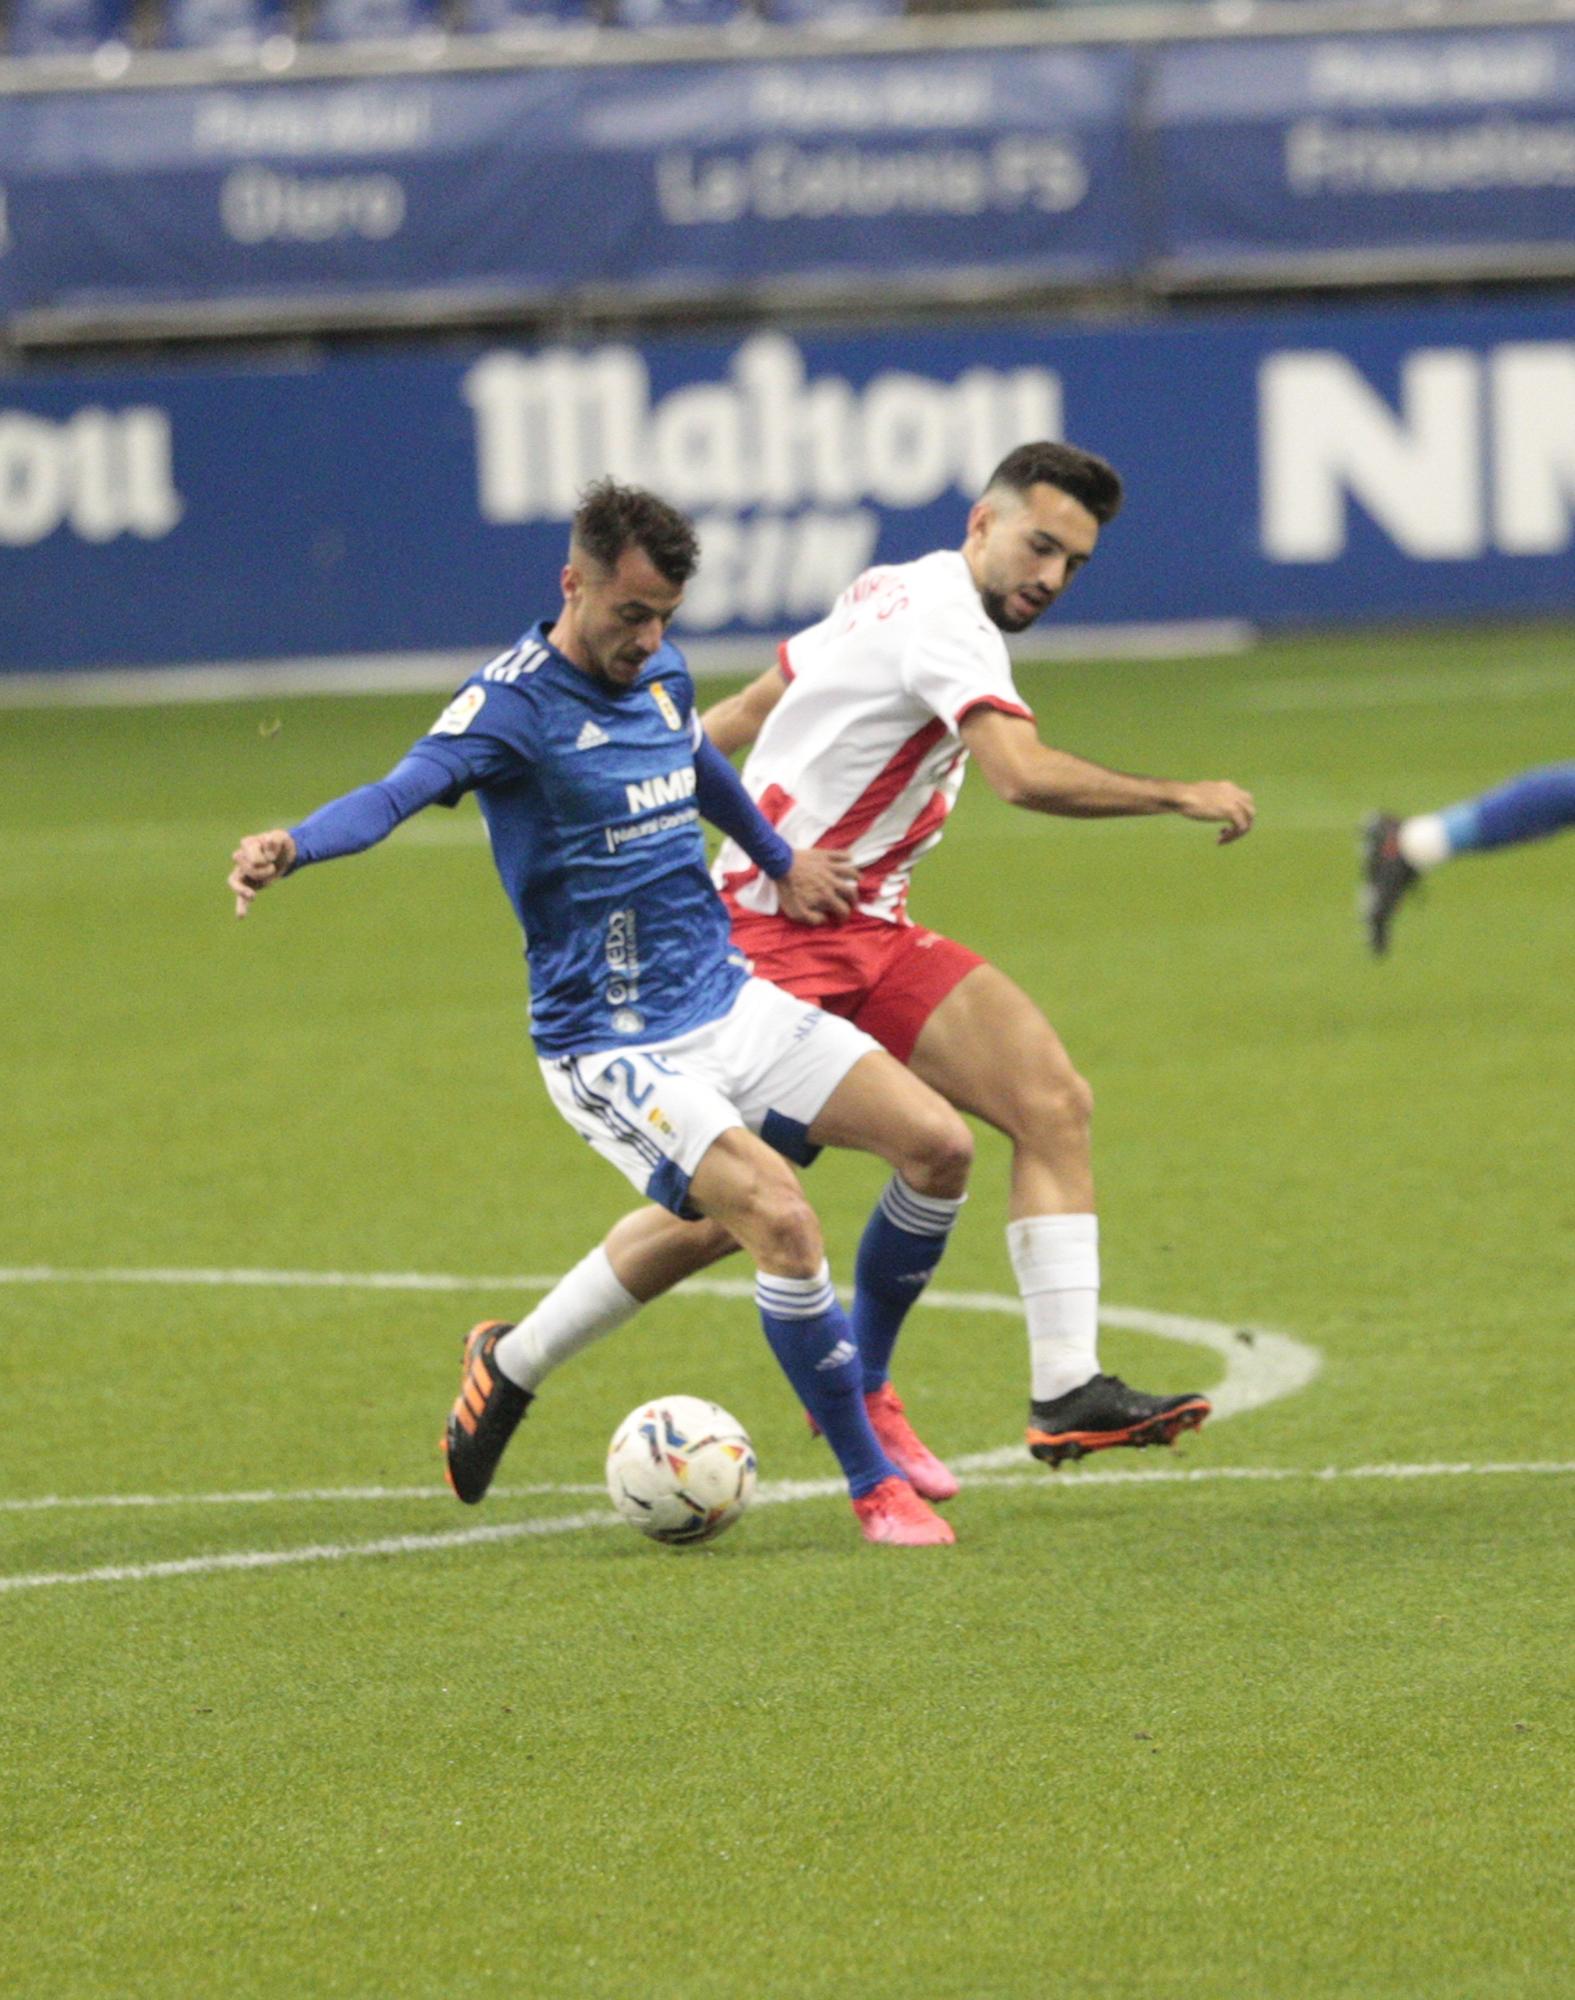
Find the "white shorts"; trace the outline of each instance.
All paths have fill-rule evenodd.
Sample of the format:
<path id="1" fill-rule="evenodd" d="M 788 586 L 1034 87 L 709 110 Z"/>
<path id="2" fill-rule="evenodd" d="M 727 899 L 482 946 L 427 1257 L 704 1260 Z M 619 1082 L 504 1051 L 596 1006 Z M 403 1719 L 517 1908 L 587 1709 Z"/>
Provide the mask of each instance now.
<path id="1" fill-rule="evenodd" d="M 808 1141 L 808 1129 L 849 1069 L 880 1045 L 860 1029 L 757 978 L 743 984 L 729 1013 L 690 1033 L 662 1042 L 539 1061 L 548 1092 L 565 1120 L 641 1192 L 682 1217 L 696 1214 L 688 1202 L 689 1181 L 709 1147 L 726 1130 L 745 1126 L 795 1163 L 808 1164 L 819 1150 Z"/>

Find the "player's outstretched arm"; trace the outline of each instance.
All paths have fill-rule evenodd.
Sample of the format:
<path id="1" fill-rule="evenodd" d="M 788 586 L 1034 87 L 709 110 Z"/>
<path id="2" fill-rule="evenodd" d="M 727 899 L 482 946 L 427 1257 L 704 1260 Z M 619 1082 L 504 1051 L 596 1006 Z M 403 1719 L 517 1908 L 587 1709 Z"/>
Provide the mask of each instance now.
<path id="1" fill-rule="evenodd" d="M 1256 815 L 1252 794 L 1228 781 L 1187 782 L 1118 772 L 1042 743 L 1028 718 L 980 708 L 964 718 L 959 733 L 990 787 L 1009 803 L 1053 815 L 1073 817 L 1138 816 L 1165 813 L 1221 824 L 1220 843 L 1235 841 L 1251 830 Z"/>
<path id="2" fill-rule="evenodd" d="M 233 858 L 235 864 L 227 883 L 236 896 L 236 917 L 244 917 L 258 892 L 299 867 L 362 851 L 385 838 L 404 820 L 431 804 L 454 795 L 457 783 L 453 770 L 417 748 L 382 780 L 362 787 L 320 808 L 290 831 L 279 829 L 245 837 Z"/>
<path id="3" fill-rule="evenodd" d="M 295 862 L 297 845 L 290 833 L 281 828 L 243 837 L 232 857 L 234 865 L 228 878 L 228 886 L 236 898 L 236 918 L 245 917 L 257 893 L 289 873 Z"/>
<path id="4" fill-rule="evenodd" d="M 713 744 L 729 757 L 754 743 L 765 721 L 787 690 L 788 682 L 780 667 L 773 666 L 740 692 L 713 705 L 701 717 L 702 725 Z"/>

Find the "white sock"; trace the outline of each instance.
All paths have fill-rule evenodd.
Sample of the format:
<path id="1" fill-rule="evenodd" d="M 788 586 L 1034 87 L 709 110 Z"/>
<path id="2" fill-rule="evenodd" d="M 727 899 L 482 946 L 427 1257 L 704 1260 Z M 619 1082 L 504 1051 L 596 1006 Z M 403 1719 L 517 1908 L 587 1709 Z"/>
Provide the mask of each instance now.
<path id="1" fill-rule="evenodd" d="M 555 1285 L 532 1312 L 498 1341 L 493 1353 L 502 1372 L 519 1387 L 533 1392 L 550 1372 L 584 1348 L 630 1319 L 641 1305 L 616 1278 L 604 1247 L 599 1245 Z"/>
<path id="2" fill-rule="evenodd" d="M 1396 837 L 1401 856 L 1414 870 L 1425 873 L 1450 858 L 1452 849 L 1444 817 L 1439 813 L 1429 813 L 1410 817 L 1402 822 Z"/>
<path id="3" fill-rule="evenodd" d="M 1094 1214 L 1058 1214 L 1027 1217 L 1009 1223 L 1006 1234 L 1010 1256 L 1027 1315 L 1031 1370 L 1031 1397 L 1036 1401 L 1051 1401 L 1088 1381 L 1099 1370 L 1097 1349 L 1099 1284 L 1098 1221 Z"/>

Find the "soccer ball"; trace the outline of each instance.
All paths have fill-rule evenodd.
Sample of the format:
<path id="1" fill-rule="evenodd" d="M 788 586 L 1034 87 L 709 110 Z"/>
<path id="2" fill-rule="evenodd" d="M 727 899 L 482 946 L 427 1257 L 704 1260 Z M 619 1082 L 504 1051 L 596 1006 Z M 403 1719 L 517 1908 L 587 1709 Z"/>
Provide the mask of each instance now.
<path id="1" fill-rule="evenodd" d="M 690 1395 L 657 1398 L 638 1407 L 620 1424 L 611 1441 L 606 1464 L 607 1487 L 614 1506 L 623 1519 L 654 1540 L 670 1544 L 697 1543 L 713 1539 L 739 1518 L 751 1500 L 756 1482 L 756 1459 L 752 1443 L 742 1426 L 716 1403 Z"/>

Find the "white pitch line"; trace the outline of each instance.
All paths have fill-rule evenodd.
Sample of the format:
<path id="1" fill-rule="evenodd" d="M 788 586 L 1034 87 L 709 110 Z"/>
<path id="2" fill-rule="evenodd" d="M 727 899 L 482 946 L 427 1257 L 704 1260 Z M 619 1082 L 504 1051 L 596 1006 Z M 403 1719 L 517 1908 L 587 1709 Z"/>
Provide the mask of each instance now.
<path id="1" fill-rule="evenodd" d="M 605 1510 L 477 1527 L 434 1534 L 411 1534 L 350 1543 L 316 1543 L 288 1549 L 240 1551 L 137 1564 L 113 1564 L 85 1570 L 46 1572 L 0 1577 L 0 1594 L 80 1584 L 154 1581 L 174 1577 L 297 1566 L 308 1563 L 415 1554 L 621 1526 L 618 1516 Z M 1221 1467 L 1119 1472 L 1085 1472 L 1065 1479 L 1026 1470 L 983 1477 L 983 1483 L 1001 1488 L 1033 1486 L 1067 1498 L 1083 1489 L 1237 1482 L 1310 1483 L 1476 1476 L 1565 1476 L 1575 1473 L 1575 1462 L 1380 1464 L 1345 1468 Z M 841 1479 L 774 1483 L 761 1488 L 754 1504 L 770 1506 L 846 1495 Z M 972 1469 L 973 1461 L 958 1460 L 959 1469 Z"/>
<path id="2" fill-rule="evenodd" d="M 48 1572 L 0 1578 L 0 1593 L 82 1583 L 138 1582 L 178 1576 L 263 1569 L 371 1556 L 390 1556 L 502 1541 L 620 1523 L 616 1515 L 602 1512 L 493 1525 L 437 1534 L 394 1536 L 361 1543 L 308 1545 L 291 1549 L 231 1552 L 139 1564 L 117 1564 L 79 1571 Z"/>
<path id="3" fill-rule="evenodd" d="M 1216 1421 L 1256 1409 L 1308 1386 L 1322 1369 L 1319 1351 L 1280 1332 L 1190 1316 L 1108 1304 L 1101 1307 L 1101 1324 L 1209 1348 L 1225 1361 L 1225 1378 L 1209 1390 Z M 550 1289 L 558 1278 L 542 1275 L 470 1276 L 421 1272 L 365 1273 L 238 1268 L 118 1267 L 90 1268 L 39 1266 L 0 1267 L 0 1285 L 115 1284 L 429 1292 L 542 1292 Z M 1000 1314 L 1021 1319 L 1021 1300 L 1008 1294 L 930 1289 L 920 1296 L 920 1305 L 931 1310 Z M 679 1289 L 696 1294 L 745 1301 L 753 1300 L 753 1280 L 696 1277 Z"/>
<path id="4" fill-rule="evenodd" d="M 1318 1351 L 1279 1332 L 1113 1304 L 1100 1310 L 1103 1324 L 1206 1347 L 1224 1358 L 1225 1377 L 1209 1391 L 1216 1422 L 1264 1405 L 1307 1386 L 1322 1367 Z M 545 1291 L 558 1281 L 550 1276 L 465 1277 L 451 1274 L 319 1272 L 265 1269 L 94 1267 L 0 1266 L 0 1285 L 89 1284 L 177 1285 L 437 1292 Z M 561 1531 L 554 1521 L 537 1522 L 364 1544 L 311 1544 L 306 1551 L 276 1551 L 49 1574 L 42 1579 L 0 1578 L 0 1591 L 78 1581 L 118 1581 L 368 1554 L 399 1553 Z M 359 1487 L 194 1495 L 45 1496 L 0 1501 L 0 1512 L 19 1513 L 68 1508 L 137 1508 L 411 1499 L 440 1495 L 444 1488 Z M 928 1309 L 1021 1316 L 1021 1300 L 1005 1294 L 930 1290 L 920 1300 Z M 690 1292 L 737 1300 L 753 1299 L 752 1280 L 702 1277 L 687 1281 Z M 1020 1444 L 958 1460 L 959 1469 L 983 1473 L 1020 1466 Z M 770 1489 L 784 1499 L 843 1492 L 840 1480 Z M 517 1488 L 515 1497 L 596 1492 L 598 1487 Z M 1043 1476 L 1016 1472 L 1015 1481 Z"/>
<path id="5" fill-rule="evenodd" d="M 19 1513 L 73 1509 L 139 1509 L 196 1506 L 249 1506 L 300 1503 L 373 1503 L 394 1500 L 452 1499 L 452 1493 L 445 1484 L 417 1486 L 378 1485 L 174 1494 L 45 1495 L 27 1498 L 0 1498 L 0 1513 Z M 506 1499 L 548 1496 L 591 1495 L 603 1492 L 602 1484 L 539 1483 L 521 1486 L 491 1488 L 494 1497 Z"/>

